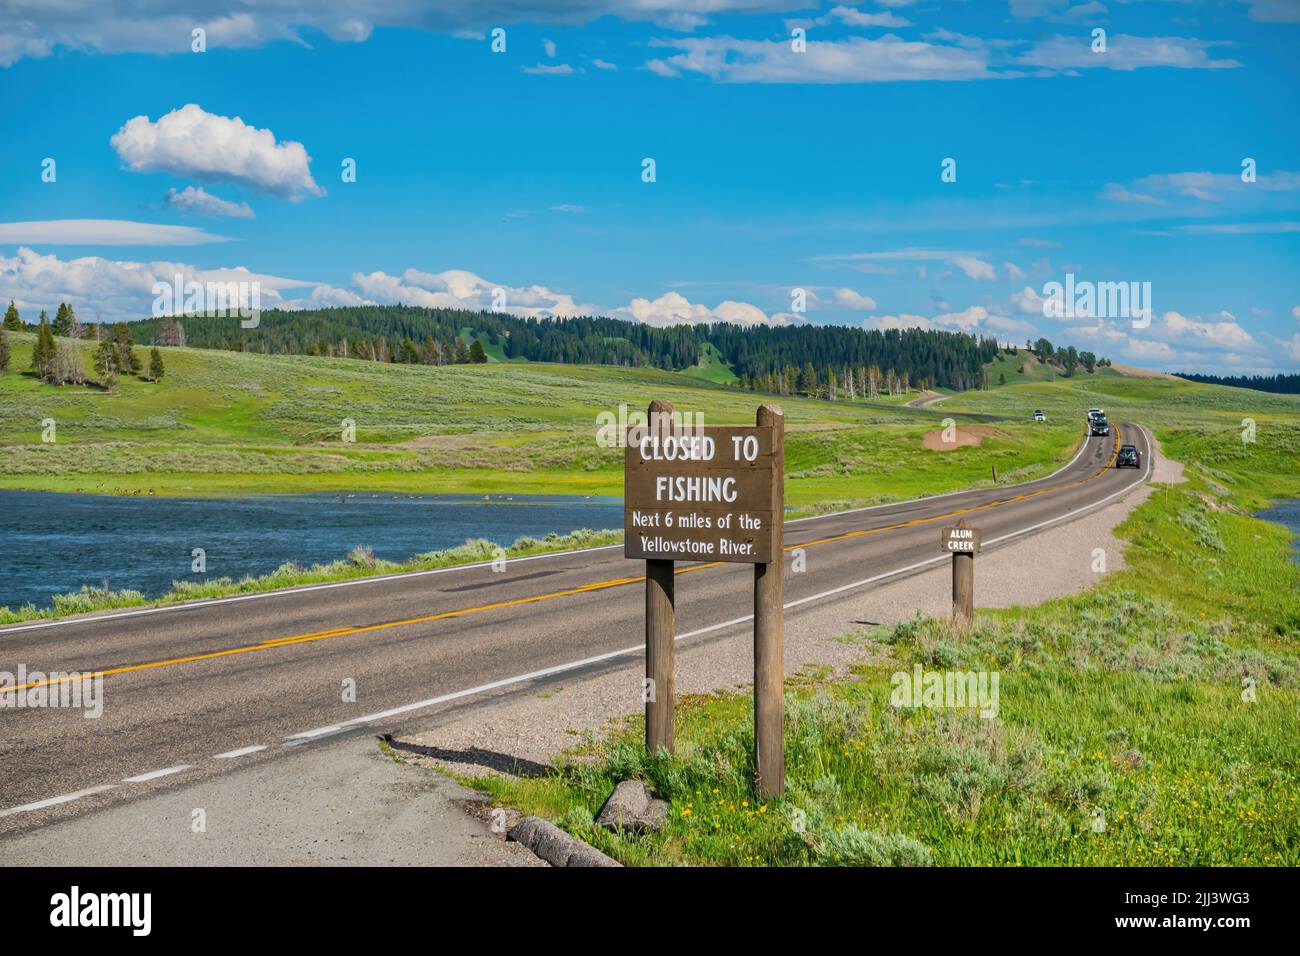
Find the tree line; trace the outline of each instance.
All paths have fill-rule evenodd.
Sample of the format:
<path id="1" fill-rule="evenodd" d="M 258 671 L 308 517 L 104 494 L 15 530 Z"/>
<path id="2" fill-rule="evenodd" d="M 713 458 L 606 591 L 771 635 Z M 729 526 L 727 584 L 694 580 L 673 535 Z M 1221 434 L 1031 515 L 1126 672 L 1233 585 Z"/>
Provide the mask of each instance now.
<path id="1" fill-rule="evenodd" d="M 1289 374 L 1281 373 L 1273 375 L 1224 376 L 1195 373 L 1177 373 L 1178 377 L 1195 382 L 1251 389 L 1266 392 L 1284 394 L 1300 394 L 1300 374 Z"/>
<path id="2" fill-rule="evenodd" d="M 794 368 L 795 388 L 807 392 L 810 378 L 799 388 L 798 379 L 811 365 L 822 387 L 829 383 L 828 369 L 834 367 L 838 384 L 845 368 L 880 369 L 881 387 L 888 388 L 888 370 L 912 383 L 961 389 L 979 387 L 984 366 L 1000 352 L 996 340 L 962 333 L 914 329 L 881 331 L 839 326 L 744 327 L 726 323 L 657 327 L 638 322 L 605 317 L 542 319 L 487 312 L 396 306 L 367 306 L 295 311 L 263 311 L 257 328 L 244 329 L 235 318 L 199 315 L 182 317 L 189 346 L 265 353 L 319 355 L 390 362 L 445 364 L 487 361 L 483 341 L 506 357 L 538 362 L 648 367 L 680 372 L 698 364 L 713 348 L 747 386 L 779 391 Z M 169 319 L 151 319 L 130 323 L 139 341 L 160 342 Z"/>

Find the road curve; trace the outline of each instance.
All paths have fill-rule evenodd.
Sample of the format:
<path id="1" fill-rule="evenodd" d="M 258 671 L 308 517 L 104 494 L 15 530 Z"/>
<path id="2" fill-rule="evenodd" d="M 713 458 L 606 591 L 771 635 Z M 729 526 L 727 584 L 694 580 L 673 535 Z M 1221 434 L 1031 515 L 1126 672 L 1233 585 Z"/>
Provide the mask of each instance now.
<path id="1" fill-rule="evenodd" d="M 0 671 L 104 673 L 104 709 L 98 720 L 71 709 L 0 708 L 0 839 L 66 818 L 215 775 L 248 761 L 274 760 L 290 747 L 325 743 L 352 732 L 385 732 L 402 721 L 472 704 L 486 694 L 518 691 L 563 673 L 622 664 L 639 652 L 643 637 L 643 563 L 623 559 L 621 545 L 510 561 L 503 572 L 479 565 L 150 609 L 0 628 Z M 920 571 L 948 558 L 938 553 L 939 527 L 961 516 L 981 530 L 986 551 L 1122 495 L 1150 477 L 1151 454 L 1146 434 L 1138 425 L 1120 424 L 1111 438 L 1086 438 L 1071 462 L 1050 477 L 1020 485 L 993 487 L 787 522 L 786 556 L 800 548 L 806 572 L 785 575 L 786 614 L 853 596 L 878 581 Z M 751 566 L 679 563 L 676 584 L 679 639 L 703 640 L 744 625 L 753 604 Z M 1121 471 L 1111 466 L 1121 440 L 1141 450 L 1143 468 Z"/>

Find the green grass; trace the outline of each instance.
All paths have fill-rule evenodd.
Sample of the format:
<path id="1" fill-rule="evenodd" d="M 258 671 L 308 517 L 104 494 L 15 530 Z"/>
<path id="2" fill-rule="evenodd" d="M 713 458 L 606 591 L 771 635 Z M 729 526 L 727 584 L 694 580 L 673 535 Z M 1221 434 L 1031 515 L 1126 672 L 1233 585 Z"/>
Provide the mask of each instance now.
<path id="1" fill-rule="evenodd" d="M 829 679 L 814 671 L 787 680 L 787 795 L 764 804 L 752 790 L 752 703 L 747 694 L 684 697 L 678 710 L 678 755 L 644 753 L 640 717 L 601 737 L 590 737 L 544 776 L 530 779 L 487 777 L 469 780 L 499 803 L 544 815 L 630 865 L 1300 865 L 1300 572 L 1289 531 L 1245 514 L 1275 497 L 1300 496 L 1300 400 L 1158 379 L 1064 379 L 956 396 L 948 403 L 967 410 L 1021 415 L 1040 405 L 1055 419 L 1078 417 L 1090 404 L 1153 426 L 1166 452 L 1185 463 L 1187 483 L 1161 487 L 1118 528 L 1128 566 L 1089 591 L 1029 608 L 977 612 L 974 630 L 962 635 L 944 622 L 920 619 L 871 634 L 852 679 Z M 892 676 L 919 663 L 928 670 L 999 673 L 999 714 L 988 720 L 971 711 L 891 706 Z M 616 781 L 634 776 L 646 780 L 672 807 L 664 831 L 640 837 L 599 830 L 591 822 Z M 1255 442 L 1241 441 L 1241 418 L 1255 418 Z"/>
<path id="2" fill-rule="evenodd" d="M 652 370 L 498 362 L 477 366 L 408 366 L 306 356 L 270 356 L 190 349 L 162 349 L 167 371 L 161 384 L 126 377 L 111 394 L 91 387 L 52 387 L 16 371 L 29 365 L 32 336 L 14 333 L 12 370 L 0 376 L 0 488 L 133 494 L 202 495 L 320 491 L 622 494 L 622 452 L 595 443 L 599 414 L 618 413 L 620 403 L 642 411 L 652 398 L 666 398 L 682 411 L 700 411 L 713 423 L 750 422 L 759 401 L 780 401 L 787 420 L 787 502 L 792 506 L 867 503 L 949 491 L 987 480 L 993 463 L 1005 481 L 1052 471 L 1072 450 L 1078 429 L 1008 424 L 982 445 L 939 454 L 922 448 L 921 439 L 944 415 L 909 409 L 793 398 L 768 399 L 684 375 Z M 57 442 L 41 443 L 42 420 L 56 421 Z M 355 443 L 343 442 L 343 420 L 355 421 Z M 88 367 L 92 342 L 81 348 Z"/>
<path id="3" fill-rule="evenodd" d="M 701 350 L 701 358 L 697 365 L 685 370 L 683 374 L 689 377 L 696 378 L 719 384 L 729 384 L 736 381 L 737 377 L 730 365 L 725 360 L 714 344 L 705 342 Z"/>
<path id="4" fill-rule="evenodd" d="M 989 381 L 991 387 L 1020 384 L 1026 382 L 1051 381 L 1064 376 L 1063 370 L 1040 361 L 1031 353 L 1020 348 L 1015 355 L 1003 353 L 986 367 Z M 1089 375 L 1080 368 L 1075 375 Z"/>

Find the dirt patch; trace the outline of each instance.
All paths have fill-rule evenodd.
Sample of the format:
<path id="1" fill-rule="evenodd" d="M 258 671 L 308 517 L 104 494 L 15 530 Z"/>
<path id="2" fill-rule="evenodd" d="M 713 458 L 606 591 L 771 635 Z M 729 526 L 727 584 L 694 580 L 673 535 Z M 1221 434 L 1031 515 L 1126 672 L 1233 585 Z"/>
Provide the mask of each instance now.
<path id="1" fill-rule="evenodd" d="M 985 438 L 997 436 L 997 430 L 986 426 L 976 425 L 963 425 L 947 429 L 936 429 L 926 433 L 922 439 L 923 447 L 928 450 L 937 451 L 950 451 L 962 446 L 978 446 Z"/>
<path id="2" fill-rule="evenodd" d="M 1111 368 L 1115 371 L 1125 376 L 1139 378 L 1153 378 L 1177 381 L 1183 381 L 1176 376 L 1171 374 L 1119 364 L 1120 363 L 1112 363 Z"/>

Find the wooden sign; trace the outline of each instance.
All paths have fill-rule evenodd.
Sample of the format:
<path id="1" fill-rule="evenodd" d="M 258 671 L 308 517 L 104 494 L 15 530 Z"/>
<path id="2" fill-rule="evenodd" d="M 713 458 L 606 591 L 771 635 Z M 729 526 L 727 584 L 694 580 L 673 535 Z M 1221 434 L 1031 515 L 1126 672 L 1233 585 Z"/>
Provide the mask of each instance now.
<path id="1" fill-rule="evenodd" d="M 962 628 L 969 628 L 973 620 L 974 588 L 974 555 L 980 551 L 980 530 L 967 525 L 964 519 L 959 519 L 956 526 L 942 528 L 941 550 L 952 555 L 952 574 L 953 618 Z"/>
<path id="2" fill-rule="evenodd" d="M 941 538 L 941 550 L 945 553 L 978 553 L 980 549 L 980 531 L 976 528 L 966 526 L 963 520 L 956 526 L 943 528 Z"/>
<path id="3" fill-rule="evenodd" d="M 629 430 L 625 453 L 625 556 L 631 559 L 713 561 L 759 564 L 779 560 L 778 530 L 783 517 L 781 457 L 774 425 L 673 427 L 668 422 L 657 428 L 653 425 Z"/>
<path id="4" fill-rule="evenodd" d="M 675 651 L 675 560 L 738 562 L 753 565 L 755 783 L 760 797 L 769 798 L 784 794 L 784 660 L 783 601 L 784 417 L 778 405 L 762 405 L 757 411 L 755 426 L 674 426 L 670 402 L 657 400 L 649 406 L 649 427 L 629 430 L 625 456 L 625 557 L 645 560 L 645 741 L 648 752 L 674 751 Z"/>

